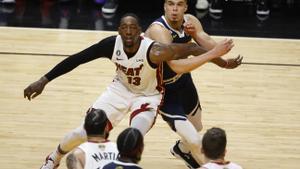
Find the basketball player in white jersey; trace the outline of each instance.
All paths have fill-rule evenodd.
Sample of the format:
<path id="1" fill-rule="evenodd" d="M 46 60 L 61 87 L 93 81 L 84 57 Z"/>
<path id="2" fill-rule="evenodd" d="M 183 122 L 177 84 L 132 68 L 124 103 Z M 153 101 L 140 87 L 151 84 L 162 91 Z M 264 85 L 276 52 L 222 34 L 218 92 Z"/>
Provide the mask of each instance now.
<path id="1" fill-rule="evenodd" d="M 205 164 L 200 167 L 199 169 L 241 169 L 243 168 L 239 165 L 235 163 L 225 160 L 226 148 L 227 141 L 226 136 L 224 129 L 214 127 L 208 130 L 207 130 L 203 137 L 202 142 L 202 153 L 204 153 L 205 159 Z"/>
<path id="2" fill-rule="evenodd" d="M 123 119 L 126 114 L 130 112 L 130 126 L 138 129 L 144 136 L 155 122 L 157 108 L 161 102 L 162 94 L 160 66 L 162 62 L 174 59 L 184 58 L 190 55 L 201 55 L 192 58 L 191 66 L 200 65 L 210 60 L 220 56 L 230 51 L 233 46 L 232 40 L 224 40 L 213 49 L 203 54 L 204 50 L 195 43 L 166 45 L 155 42 L 147 38 L 141 36 L 141 28 L 139 24 L 138 19 L 134 14 L 127 14 L 121 18 L 118 34 L 120 35 L 107 37 L 96 44 L 84 50 L 65 59 L 54 67 L 51 71 L 24 89 L 24 97 L 30 100 L 41 94 L 44 88 L 48 82 L 72 70 L 80 65 L 98 58 L 109 58 L 116 66 L 116 76 L 106 90 L 95 102 L 91 107 L 104 110 L 108 118 L 110 129 L 117 125 Z M 61 159 L 65 154 L 73 149 L 86 140 L 86 134 L 82 126 L 68 133 L 62 140 L 56 149 L 46 158 L 46 162 L 43 164 L 42 169 L 50 169 L 57 168 Z"/>
<path id="3" fill-rule="evenodd" d="M 116 143 L 112 142 L 107 139 L 109 131 L 107 126 L 108 120 L 104 111 L 100 109 L 94 109 L 92 108 L 85 117 L 84 128 L 87 134 L 87 141 L 76 148 L 67 156 L 66 163 L 68 169 L 102 169 L 104 165 L 109 163 L 116 159 L 118 155 L 118 151 Z"/>

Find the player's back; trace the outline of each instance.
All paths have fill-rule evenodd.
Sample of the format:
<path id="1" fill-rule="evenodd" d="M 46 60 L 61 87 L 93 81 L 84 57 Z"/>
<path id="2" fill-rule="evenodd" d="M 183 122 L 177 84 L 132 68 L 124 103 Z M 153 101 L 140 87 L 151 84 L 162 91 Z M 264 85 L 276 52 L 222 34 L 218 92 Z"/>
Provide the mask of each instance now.
<path id="1" fill-rule="evenodd" d="M 121 169 L 119 168 L 124 169 L 142 169 L 141 167 L 134 163 L 121 162 L 121 161 L 116 160 L 104 166 L 103 169 Z"/>
<path id="2" fill-rule="evenodd" d="M 117 158 L 118 154 L 116 143 L 107 141 L 107 142 L 100 143 L 96 143 L 88 142 L 82 144 L 78 147 L 85 153 L 85 165 L 84 169 L 102 169 L 103 166 L 111 162 Z"/>
<path id="3" fill-rule="evenodd" d="M 211 162 L 205 164 L 201 167 L 208 169 L 241 169 L 243 168 L 239 165 L 235 163 L 231 162 L 225 163 L 227 164 L 222 164 Z"/>

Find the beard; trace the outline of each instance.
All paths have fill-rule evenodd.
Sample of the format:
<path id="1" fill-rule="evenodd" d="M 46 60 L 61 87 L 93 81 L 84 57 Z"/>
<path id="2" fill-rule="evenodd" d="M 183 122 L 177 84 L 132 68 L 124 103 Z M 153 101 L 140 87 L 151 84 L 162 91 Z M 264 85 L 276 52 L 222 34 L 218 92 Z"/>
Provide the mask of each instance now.
<path id="1" fill-rule="evenodd" d="M 133 43 L 127 43 L 125 42 L 123 43 L 124 47 L 129 48 L 133 47 L 134 46 Z"/>
<path id="2" fill-rule="evenodd" d="M 104 138 L 107 139 L 108 139 L 109 135 L 109 132 L 105 132 L 104 134 Z"/>

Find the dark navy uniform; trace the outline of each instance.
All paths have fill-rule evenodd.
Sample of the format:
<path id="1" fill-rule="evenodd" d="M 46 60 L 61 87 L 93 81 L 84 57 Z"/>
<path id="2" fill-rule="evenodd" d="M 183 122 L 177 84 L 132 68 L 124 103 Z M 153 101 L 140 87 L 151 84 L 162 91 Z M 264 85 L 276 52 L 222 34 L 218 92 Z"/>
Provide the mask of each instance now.
<path id="1" fill-rule="evenodd" d="M 160 112 L 164 120 L 167 121 L 173 130 L 176 131 L 174 124 L 174 120 L 186 120 L 187 115 L 196 113 L 198 109 L 202 109 L 201 108 L 197 92 L 190 73 L 178 74 L 171 69 L 165 61 L 163 64 L 163 78 L 165 87 L 165 91 L 163 99 L 163 103 L 160 107 Z M 191 41 L 192 37 L 189 35 L 185 34 L 183 30 L 183 25 L 182 27 L 182 31 L 180 32 L 170 27 L 164 17 L 162 16 L 152 23 L 154 24 L 159 24 L 163 26 L 170 31 L 171 35 L 173 39 L 172 43 L 187 43 Z"/>

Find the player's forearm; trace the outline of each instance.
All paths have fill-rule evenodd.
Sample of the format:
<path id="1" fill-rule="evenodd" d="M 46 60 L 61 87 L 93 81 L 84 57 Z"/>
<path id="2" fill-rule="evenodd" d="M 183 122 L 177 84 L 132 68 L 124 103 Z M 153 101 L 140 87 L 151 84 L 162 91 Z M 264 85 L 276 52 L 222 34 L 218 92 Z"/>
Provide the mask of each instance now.
<path id="1" fill-rule="evenodd" d="M 42 76 L 39 80 L 40 83 L 44 86 L 49 82 L 48 78 L 46 76 Z"/>
<path id="2" fill-rule="evenodd" d="M 75 64 L 68 58 L 64 60 L 58 64 L 44 76 L 50 81 L 64 74 L 69 72 L 78 66 L 80 64 Z"/>
<path id="3" fill-rule="evenodd" d="M 208 52 L 203 54 L 195 57 L 183 59 L 169 61 L 168 63 L 172 70 L 179 74 L 184 73 L 190 72 L 191 71 L 199 67 L 207 62 L 208 62 L 214 58 L 218 56 L 217 55 L 214 51 L 210 51 Z"/>
<path id="4" fill-rule="evenodd" d="M 219 66 L 220 67 L 224 68 L 225 66 L 226 68 L 227 62 L 227 61 L 220 57 L 221 58 L 215 58 L 211 60 L 211 62 Z"/>
<path id="5" fill-rule="evenodd" d="M 195 55 L 194 56 L 202 54 L 206 52 L 206 50 L 200 46 L 195 43 L 188 43 L 184 44 L 172 43 L 171 47 L 174 52 L 173 60 L 174 59 L 179 59 L 186 58 L 191 55 Z"/>
<path id="6" fill-rule="evenodd" d="M 217 42 L 209 36 L 209 35 L 202 31 L 203 32 L 198 32 L 196 37 L 193 37 L 193 38 L 198 45 L 201 46 L 207 50 L 210 50 L 214 48 L 217 44 Z"/>

